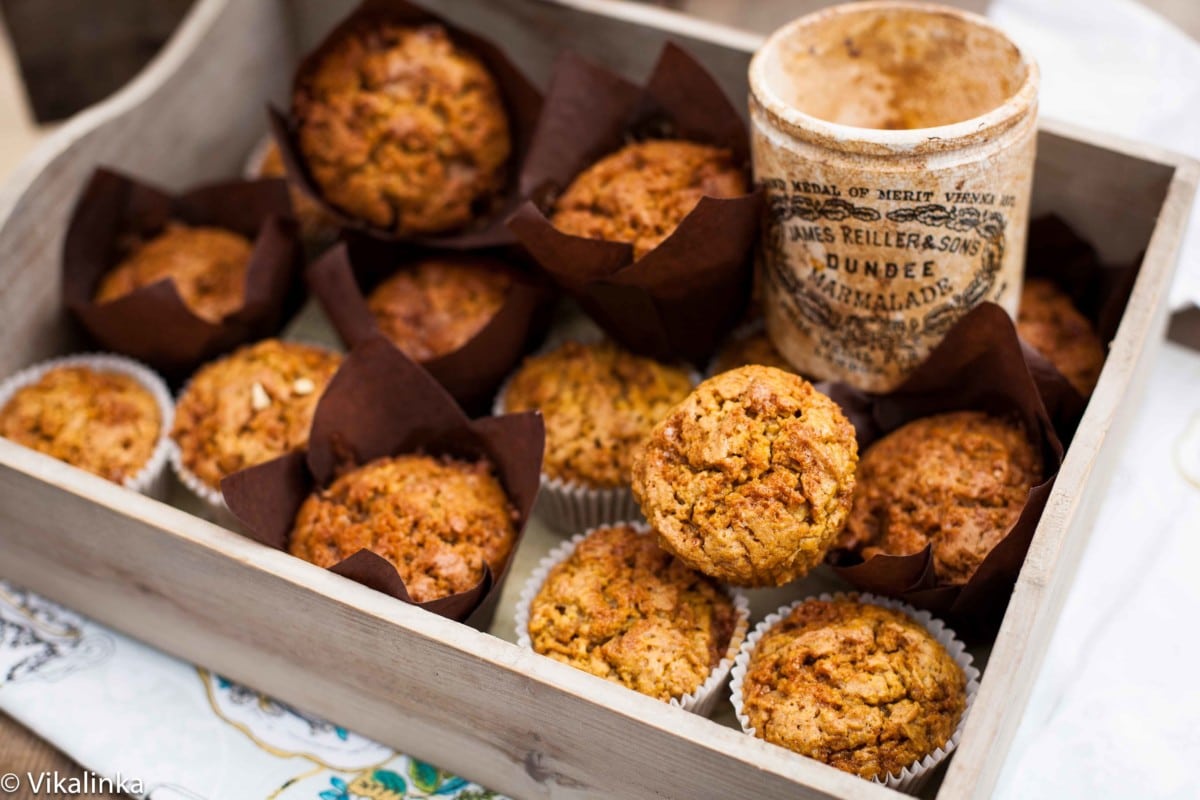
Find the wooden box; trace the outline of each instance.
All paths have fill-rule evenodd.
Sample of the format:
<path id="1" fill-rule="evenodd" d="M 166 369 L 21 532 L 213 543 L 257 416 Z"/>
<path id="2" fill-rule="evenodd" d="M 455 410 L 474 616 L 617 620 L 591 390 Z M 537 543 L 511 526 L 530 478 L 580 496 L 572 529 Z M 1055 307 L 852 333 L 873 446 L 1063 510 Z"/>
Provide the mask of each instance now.
<path id="1" fill-rule="evenodd" d="M 163 649 L 516 797 L 885 798 L 896 793 L 517 648 L 512 643 L 512 601 L 533 564 L 557 539 L 535 523 L 520 551 L 492 635 L 437 617 L 237 535 L 171 505 L 159 503 L 0 439 L 0 574 Z M 78 346 L 59 301 L 59 253 L 71 204 L 95 165 L 110 165 L 176 188 L 237 172 L 266 127 L 264 103 L 284 101 L 292 64 L 351 6 L 351 0 L 201 0 L 167 49 L 124 91 L 66 124 L 24 163 L 0 196 L 0 374 Z M 1058 212 L 1113 262 L 1145 254 L 1141 272 L 1098 386 L 1061 470 L 997 638 L 987 654 L 981 692 L 936 796 L 989 797 L 1025 705 L 1164 327 L 1165 297 L 1198 175 L 1196 164 L 1172 155 L 1046 122 L 1040 128 L 1034 212 Z M 533 78 L 544 82 L 556 52 L 567 47 L 641 78 L 668 37 L 679 41 L 706 62 L 734 98 L 746 96 L 746 65 L 759 37 L 652 8 L 602 0 L 428 0 L 428 5 L 500 42 Z M 770 596 L 757 598 L 758 614 L 774 605 Z"/>

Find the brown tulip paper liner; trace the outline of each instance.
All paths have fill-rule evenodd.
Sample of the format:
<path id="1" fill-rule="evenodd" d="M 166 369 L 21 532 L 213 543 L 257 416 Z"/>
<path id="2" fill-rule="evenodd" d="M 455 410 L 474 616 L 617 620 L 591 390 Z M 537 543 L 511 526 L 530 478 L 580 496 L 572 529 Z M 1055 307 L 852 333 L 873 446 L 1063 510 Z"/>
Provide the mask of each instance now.
<path id="1" fill-rule="evenodd" d="M 976 410 L 1019 421 L 1041 452 L 1045 469 L 1043 480 L 1032 488 L 1018 520 L 984 560 L 969 582 L 960 586 L 938 586 L 933 570 L 931 548 L 905 556 L 877 555 L 865 561 L 855 553 L 837 549 L 828 556 L 839 575 L 860 589 L 897 598 L 955 621 L 960 628 L 980 634 L 996 622 L 1006 605 L 1063 458 L 1063 449 L 1022 351 L 1012 320 L 1000 306 L 985 302 L 959 320 L 932 354 L 893 394 L 871 396 L 842 384 L 817 384 L 818 388 L 839 403 L 856 428 L 861 453 L 879 438 L 916 419 L 958 410 Z"/>
<path id="2" fill-rule="evenodd" d="M 237 345 L 275 332 L 300 300 L 293 283 L 301 265 L 302 251 L 284 180 L 234 181 L 203 186 L 175 196 L 134 178 L 101 168 L 96 170 L 76 203 L 65 239 L 62 264 L 63 302 L 97 342 L 107 349 L 144 362 L 174 378 L 182 377 L 197 365 Z M 130 239 L 146 239 L 159 233 L 170 221 L 227 229 L 249 238 L 254 244 L 247 271 L 243 306 L 217 323 L 200 317 L 184 303 L 173 280 L 163 279 L 105 303 L 94 302 L 95 291 L 101 278 L 125 256 L 121 246 Z"/>
<path id="3" fill-rule="evenodd" d="M 503 305 L 479 332 L 456 350 L 420 363 L 456 400 L 472 413 L 487 410 L 497 388 L 525 352 L 528 345 L 543 334 L 549 323 L 550 288 L 538 277 L 514 267 L 511 271 L 513 281 Z M 308 284 L 343 342 L 349 349 L 371 338 L 384 337 L 368 308 L 366 296 L 378 283 L 428 253 L 417 249 L 383 243 L 364 241 L 338 244 L 309 266 L 306 275 Z"/>
<path id="4" fill-rule="evenodd" d="M 545 108 L 520 179 L 522 194 L 531 199 L 519 208 L 508 224 L 532 256 L 608 334 L 630 350 L 665 361 L 683 359 L 702 365 L 746 309 L 752 282 L 752 253 L 759 223 L 761 196 L 757 191 L 733 198 L 704 197 L 659 246 L 635 261 L 631 244 L 574 236 L 558 230 L 546 216 L 558 195 L 587 167 L 631 141 L 652 138 L 676 138 L 728 148 L 748 172 L 748 135 L 743 120 L 709 73 L 684 50 L 668 42 L 644 88 L 568 52 L 559 59 L 548 90 Z"/>
<path id="5" fill-rule="evenodd" d="M 1178 311 L 1171 318 L 1168 330 L 1168 337 L 1173 341 L 1179 344 L 1200 351 L 1200 306 L 1189 304 L 1188 306 Z"/>
<path id="6" fill-rule="evenodd" d="M 1058 216 L 1048 215 L 1034 219 L 1030 225 L 1026 263 L 1026 278 L 1045 278 L 1071 297 L 1073 303 L 1092 324 L 1106 349 L 1115 336 L 1140 269 L 1140 258 L 1132 264 L 1104 264 L 1095 249 Z M 1048 411 L 1063 442 L 1069 443 L 1088 402 L 1047 358 L 1023 343 L 1030 369 L 1044 394 Z"/>
<path id="7" fill-rule="evenodd" d="M 479 58 L 494 78 L 502 96 L 508 115 L 512 148 L 509 163 L 509 174 L 505 189 L 473 224 L 459 231 L 429 236 L 401 236 L 351 216 L 327 201 L 305 165 L 305 160 L 299 145 L 297 119 L 274 108 L 268 109 L 272 132 L 290 180 L 342 228 L 385 241 L 411 241 L 442 248 L 464 250 L 511 245 L 515 239 L 504 222 L 522 201 L 518 186 L 519 168 L 529 150 L 542 106 L 542 94 L 514 64 L 502 49 L 489 40 L 457 26 L 417 4 L 400 0 L 365 0 L 356 9 L 328 34 L 322 42 L 300 62 L 293 79 L 293 91 L 338 40 L 364 26 L 384 21 L 408 25 L 439 24 L 445 28 L 453 41 Z"/>
<path id="8" fill-rule="evenodd" d="M 515 554 L 537 495 L 544 442 L 543 424 L 539 413 L 526 413 L 470 420 L 447 393 L 427 372 L 381 338 L 363 342 L 348 355 L 330 382 L 315 411 L 307 450 L 298 451 L 227 476 L 220 484 L 226 503 L 253 540 L 286 552 L 293 523 L 302 503 L 313 491 L 329 485 L 339 474 L 381 457 L 417 452 L 473 459 L 488 457 L 518 515 Z M 468 590 L 425 603 L 414 603 L 394 566 L 366 548 L 330 568 L 333 572 L 434 613 L 481 628 L 489 624 L 513 553 L 498 576 L 486 566 L 480 583 Z"/>

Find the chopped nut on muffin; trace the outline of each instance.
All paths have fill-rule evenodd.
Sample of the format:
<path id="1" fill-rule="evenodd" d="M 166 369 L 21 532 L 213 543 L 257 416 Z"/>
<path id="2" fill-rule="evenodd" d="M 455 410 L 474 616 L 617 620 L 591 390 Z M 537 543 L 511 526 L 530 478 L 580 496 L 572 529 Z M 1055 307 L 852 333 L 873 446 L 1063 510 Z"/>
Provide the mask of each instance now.
<path id="1" fill-rule="evenodd" d="M 576 236 L 633 244 L 635 258 L 640 258 L 662 243 L 705 195 L 719 198 L 736 197 L 747 193 L 745 172 L 733 163 L 731 151 L 681 140 L 650 140 L 627 145 L 579 174 L 556 201 L 550 221 L 560 230 Z"/>
<path id="2" fill-rule="evenodd" d="M 628 485 L 634 453 L 656 423 L 691 390 L 692 380 L 688 371 L 628 353 L 610 342 L 591 344 L 569 341 L 551 352 L 529 358 L 512 378 L 502 399 L 505 412 L 541 410 L 546 427 L 546 450 L 543 470 L 546 476 L 594 488 L 613 488 Z"/>
<path id="3" fill-rule="evenodd" d="M 729 651 L 737 614 L 731 599 L 715 581 L 688 568 L 656 544 L 655 538 L 627 524 L 597 529 L 579 542 L 570 556 L 552 568 L 530 607 L 529 632 L 534 651 L 663 701 L 696 692 Z"/>
<path id="4" fill-rule="evenodd" d="M 337 478 L 329 487 L 315 492 L 304 502 L 296 516 L 288 551 L 319 566 L 330 567 L 366 548 L 394 565 L 414 602 L 427 602 L 471 589 L 483 579 L 485 565 L 499 578 L 516 539 L 516 514 L 489 462 L 481 460 L 473 462 L 420 455 L 404 455 L 374 460 Z"/>
<path id="5" fill-rule="evenodd" d="M 914 420 L 874 443 L 861 458 L 853 507 L 840 547 L 859 551 L 864 559 L 876 554 L 909 555 L 931 546 L 934 570 L 941 585 L 965 584 L 1018 519 L 1033 485 L 1042 480 L 1042 458 L 1021 425 L 976 411 L 961 411 Z"/>
<path id="6" fill-rule="evenodd" d="M 157 446 L 163 423 L 158 404 L 153 393 L 131 376 L 82 366 L 61 366 L 49 370 L 36 382 L 18 389 L 0 411 L 0 436 L 115 482 L 122 483 L 138 474 L 149 461 Z"/>
<path id="7" fill-rule="evenodd" d="M 172 437 L 179 446 L 182 465 L 205 485 L 219 489 L 221 479 L 239 470 L 262 463 L 306 446 L 317 402 L 341 361 L 340 355 L 314 346 L 269 339 L 241 348 L 230 355 L 204 366 L 195 374 L 178 400 Z"/>
<path id="8" fill-rule="evenodd" d="M 173 221 L 163 232 L 139 245 L 115 267 L 103 275 L 95 294 L 96 303 L 113 301 L 139 288 L 167 279 L 172 281 L 185 305 L 199 317 L 217 323 L 244 306 L 246 275 L 252 253 L 252 243 L 245 237 L 231 231 L 213 227 L 191 227 Z"/>
<path id="9" fill-rule="evenodd" d="M 746 366 L 719 374 L 705 381 L 659 422 L 634 464 L 632 489 L 646 517 L 659 536 L 663 547 L 697 570 L 737 586 L 781 585 L 806 574 L 819 563 L 844 527 L 854 490 L 857 449 L 855 430 L 835 403 L 798 376 L 772 367 Z"/>
<path id="10" fill-rule="evenodd" d="M 1018 318 L 1017 327 L 1020 337 L 1050 361 L 1083 397 L 1090 396 L 1097 382 L 1105 360 L 1105 349 L 1090 321 L 1074 306 L 1069 296 L 1046 279 L 1029 279 L 1024 284 Z"/>
<path id="11" fill-rule="evenodd" d="M 811 600 L 801 603 L 761 637 L 751 655 L 742 688 L 743 711 L 758 737 L 870 780 L 901 772 L 945 744 L 952 736 L 966 708 L 966 681 L 963 671 L 937 640 L 920 624 L 898 611 L 849 599 Z"/>
<path id="12" fill-rule="evenodd" d="M 443 256 L 423 260 L 400 270 L 373 290 L 367 301 L 368 307 L 382 333 L 414 361 L 425 362 L 457 350 L 478 334 L 503 307 L 512 284 L 512 276 L 503 263 L 490 258 L 463 256 Z"/>
<path id="13" fill-rule="evenodd" d="M 504 188 L 511 147 L 508 116 L 499 87 L 481 60 L 455 43 L 442 25 L 434 24 L 411 26 L 381 21 L 349 32 L 330 45 L 311 70 L 300 76 L 293 100 L 293 112 L 298 122 L 298 144 L 310 175 L 328 202 L 350 216 L 398 235 L 433 234 L 462 228 L 490 206 L 495 195 Z"/>

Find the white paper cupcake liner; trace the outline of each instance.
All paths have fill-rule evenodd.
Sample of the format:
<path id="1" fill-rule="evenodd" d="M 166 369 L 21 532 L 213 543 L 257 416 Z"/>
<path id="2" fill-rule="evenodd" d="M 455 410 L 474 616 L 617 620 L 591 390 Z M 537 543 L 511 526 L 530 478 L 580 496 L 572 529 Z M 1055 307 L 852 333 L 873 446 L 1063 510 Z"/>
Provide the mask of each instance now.
<path id="1" fill-rule="evenodd" d="M 135 360 L 119 355 L 103 353 L 84 353 L 47 360 L 21 370 L 0 383 L 0 408 L 6 405 L 17 391 L 40 380 L 49 370 L 62 367 L 82 366 L 101 372 L 121 374 L 131 377 L 152 394 L 160 411 L 160 428 L 158 441 L 148 460 L 138 473 L 125 479 L 122 486 L 158 499 L 164 499 L 169 488 L 166 466 L 174 446 L 169 434 L 173 423 L 174 405 L 165 381 L 148 367 Z"/>
<path id="2" fill-rule="evenodd" d="M 723 697 L 722 692 L 748 629 L 749 621 L 749 606 L 746 596 L 733 587 L 722 586 L 733 603 L 737 617 L 725 655 L 702 684 L 694 692 L 669 700 L 670 704 L 702 716 L 709 716 Z M 598 528 L 592 528 L 576 535 L 551 550 L 539 563 L 525 583 L 519 596 L 514 617 L 519 646 L 533 652 L 532 642 L 528 629 L 531 605 L 552 568 L 569 557 L 580 542 Z M 650 535 L 650 528 L 644 523 L 626 520 L 597 527 L 602 528 L 630 524 L 643 535 Z"/>
<path id="3" fill-rule="evenodd" d="M 184 464 L 181 448 L 173 440 L 170 455 L 171 468 L 179 482 L 201 501 L 204 509 L 202 515 L 206 519 L 227 528 L 238 530 L 242 523 L 230 510 L 224 500 L 219 487 L 215 488 L 206 483 Z M 307 341 L 297 341 L 296 343 L 320 349 L 332 353 L 337 352 L 321 343 Z M 182 398 L 191 387 L 194 374 L 181 389 L 177 397 Z M 233 353 L 228 353 L 214 359 L 214 361 L 229 357 Z M 200 369 L 214 362 L 210 361 L 200 367 Z"/>
<path id="4" fill-rule="evenodd" d="M 560 532 L 580 531 L 617 523 L 644 520 L 644 516 L 629 487 L 595 488 L 549 476 L 542 472 L 540 490 L 535 512 L 544 523 Z M 538 351 L 538 356 L 547 353 L 571 339 L 591 344 L 603 338 L 599 330 L 568 338 L 555 337 Z M 516 370 L 501 385 L 494 400 L 492 414 L 497 417 L 508 413 L 503 402 L 510 384 L 516 374 Z M 689 368 L 689 374 L 694 388 L 702 379 L 700 373 Z"/>
<path id="5" fill-rule="evenodd" d="M 902 612 L 922 625 L 942 645 L 963 671 L 966 679 L 966 705 L 955 731 L 944 745 L 898 773 L 874 779 L 876 783 L 910 794 L 917 794 L 931 777 L 936 767 L 952 753 L 958 745 L 965 723 L 978 690 L 980 673 L 973 665 L 973 658 L 952 630 L 929 613 L 893 599 L 865 593 L 857 593 L 856 597 L 859 602 L 885 607 Z M 854 595 L 840 592 L 832 594 L 827 593 L 794 601 L 782 607 L 762 620 L 747 637 L 736 657 L 732 671 L 731 700 L 741 728 L 747 735 L 755 736 L 756 732 L 743 710 L 743 686 L 751 654 L 764 634 L 800 604 L 813 599 L 828 601 L 848 598 Z"/>

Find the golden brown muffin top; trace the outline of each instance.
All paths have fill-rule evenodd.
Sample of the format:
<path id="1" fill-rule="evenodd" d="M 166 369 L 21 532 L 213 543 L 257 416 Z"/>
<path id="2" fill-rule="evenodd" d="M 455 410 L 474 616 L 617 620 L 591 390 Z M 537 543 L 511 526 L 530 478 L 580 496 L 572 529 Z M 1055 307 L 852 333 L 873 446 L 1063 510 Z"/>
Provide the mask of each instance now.
<path id="1" fill-rule="evenodd" d="M 319 243 L 330 239 L 336 235 L 338 226 L 336 221 L 328 214 L 306 193 L 289 183 L 288 191 L 293 215 L 299 224 L 303 236 L 307 241 Z M 271 139 L 256 171 L 259 178 L 287 178 L 287 172 L 277 143 Z"/>
<path id="2" fill-rule="evenodd" d="M 854 490 L 857 449 L 855 430 L 836 404 L 799 376 L 771 367 L 752 365 L 730 370 L 706 380 L 659 422 L 633 465 L 633 493 L 664 547 L 693 568 L 731 584 L 747 586 L 781 585 L 803 575 L 819 564 L 845 524 Z"/>
<path id="3" fill-rule="evenodd" d="M 704 196 L 723 198 L 743 195 L 748 190 L 744 171 L 734 165 L 730 150 L 679 140 L 648 140 L 627 145 L 580 173 L 556 201 L 551 221 L 561 231 L 581 237 L 632 243 L 635 258 L 640 258 L 662 243 Z"/>
<path id="4" fill-rule="evenodd" d="M 206 485 L 218 490 L 222 478 L 242 469 L 259 464 L 306 446 L 316 404 L 341 361 L 341 356 L 321 348 L 269 338 L 244 347 L 223 358 L 205 365 L 194 375 L 178 400 L 172 436 L 179 446 L 183 465 Z"/>
<path id="5" fill-rule="evenodd" d="M 840 546 L 859 550 L 865 559 L 877 554 L 908 555 L 930 546 L 938 582 L 947 586 L 966 583 L 989 553 L 1018 519 L 1032 486 L 1042 480 L 1042 456 L 1020 425 L 976 411 L 960 411 L 914 420 L 874 443 L 861 459 L 853 508 Z"/>
<path id="6" fill-rule="evenodd" d="M 503 306 L 512 284 L 512 277 L 501 263 L 485 258 L 457 257 L 428 258 L 403 268 L 377 287 L 367 299 L 368 307 L 381 331 L 404 353 L 418 362 L 428 361 L 459 349 L 482 330 Z"/>
<path id="7" fill-rule="evenodd" d="M 421 455 L 403 455 L 375 460 L 337 478 L 329 487 L 313 493 L 302 505 L 296 517 L 289 546 L 290 553 L 322 567 L 330 567 L 363 549 L 371 550 L 395 566 L 414 602 L 427 602 L 470 589 L 482 580 L 486 563 L 498 579 L 515 542 L 517 515 L 487 460 L 472 462 Z"/>
<path id="8" fill-rule="evenodd" d="M 755 365 L 775 367 L 790 372 L 796 372 L 795 368 L 790 364 L 776 348 L 764 329 L 747 335 L 733 337 L 724 344 L 715 357 L 712 370 L 715 374 L 746 365 Z"/>
<path id="9" fill-rule="evenodd" d="M 37 381 L 18 390 L 0 411 L 0 436 L 118 483 L 134 477 L 144 468 L 156 448 L 162 427 L 162 416 L 154 395 L 133 377 L 124 374 L 93 369 L 85 366 L 63 366 L 50 369 Z"/>
<path id="10" fill-rule="evenodd" d="M 102 276 L 94 298 L 97 303 L 109 302 L 162 279 L 172 279 L 183 302 L 198 316 L 215 324 L 244 306 L 246 275 L 253 247 L 246 237 L 225 229 L 201 226 L 193 227 L 173 221 L 159 234 L 135 247 L 123 261 Z"/>
<path id="11" fill-rule="evenodd" d="M 1082 396 L 1089 397 L 1094 389 L 1105 361 L 1105 349 L 1090 321 L 1075 308 L 1069 296 L 1046 279 L 1029 279 L 1024 284 L 1018 318 L 1017 327 L 1020 337 L 1050 361 Z"/>
<path id="12" fill-rule="evenodd" d="M 743 709 L 758 737 L 870 780 L 897 773 L 949 742 L 966 708 L 966 682 L 963 670 L 924 627 L 901 612 L 848 599 L 805 601 L 763 635 L 751 655 L 743 685 Z"/>
<path id="13" fill-rule="evenodd" d="M 299 146 L 311 175 L 327 201 L 349 215 L 400 235 L 431 234 L 463 227 L 474 218 L 504 186 L 511 147 L 508 118 L 501 93 L 492 75 L 478 58 L 455 44 L 441 24 L 410 26 L 380 21 L 348 33 L 330 46 L 313 69 L 302 76 L 293 98 L 293 111 L 299 122 Z"/>
<path id="14" fill-rule="evenodd" d="M 659 419 L 691 390 L 692 378 L 686 370 L 629 353 L 610 342 L 590 344 L 568 341 L 553 351 L 528 358 L 513 377 L 504 394 L 503 405 L 506 412 L 541 410 L 545 422 L 546 444 L 543 472 L 550 477 L 594 488 L 615 488 L 629 484 L 633 454 Z"/>
<path id="15" fill-rule="evenodd" d="M 629 524 L 598 529 L 579 542 L 572 555 L 552 568 L 530 607 L 529 631 L 534 651 L 663 701 L 696 692 L 727 653 L 737 619 L 733 602 L 714 580 L 695 572 L 658 547 L 652 534 L 643 534 Z"/>

